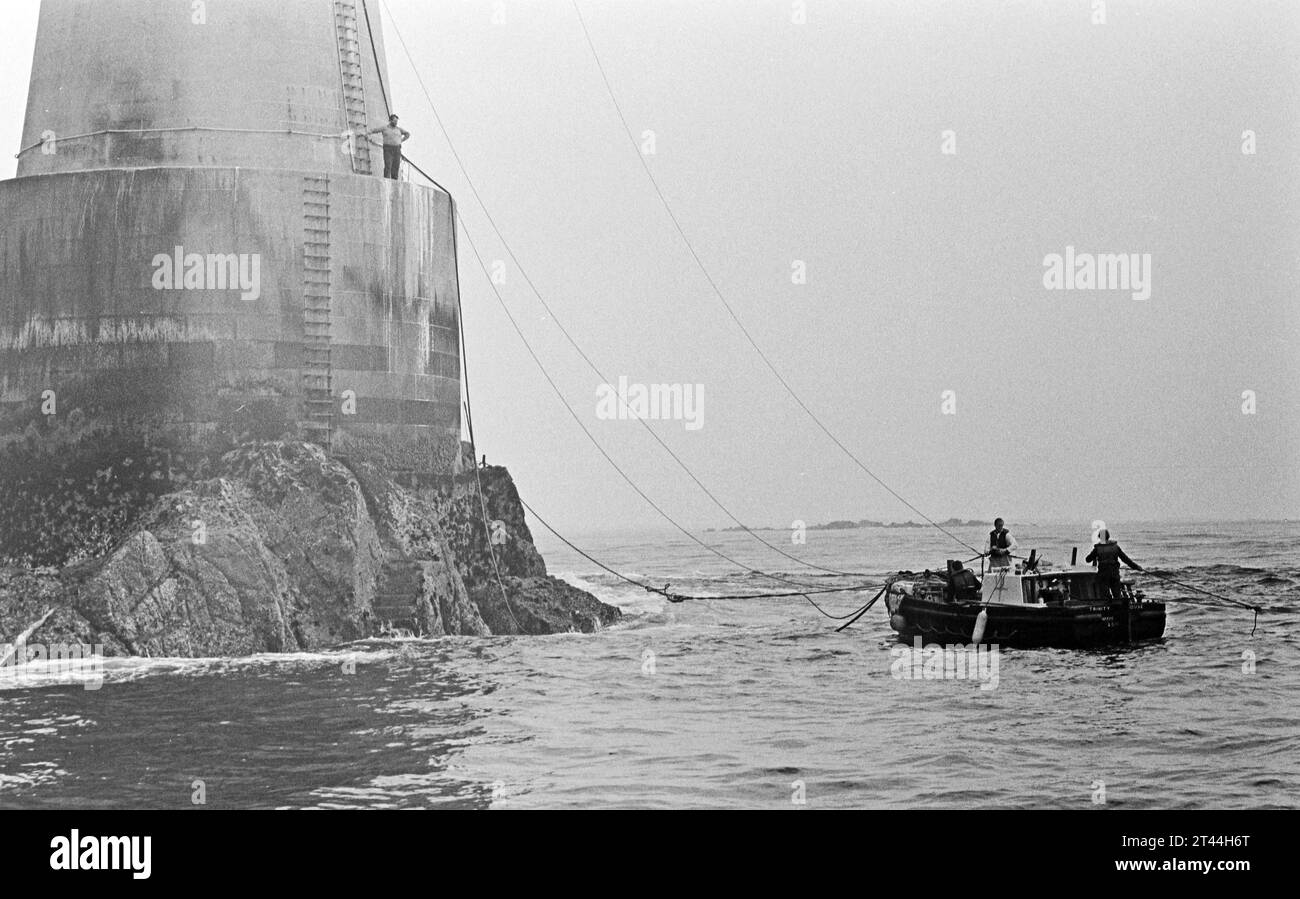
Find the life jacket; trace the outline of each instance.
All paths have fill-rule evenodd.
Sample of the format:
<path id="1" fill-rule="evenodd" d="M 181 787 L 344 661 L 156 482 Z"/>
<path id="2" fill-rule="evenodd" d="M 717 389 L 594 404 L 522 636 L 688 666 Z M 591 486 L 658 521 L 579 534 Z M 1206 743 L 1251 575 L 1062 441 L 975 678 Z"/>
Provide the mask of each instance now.
<path id="1" fill-rule="evenodd" d="M 995 529 L 990 532 L 990 548 L 993 550 L 1004 550 L 1008 549 L 1010 545 L 1007 538 L 1008 532 L 1007 528 Z"/>
<path id="2" fill-rule="evenodd" d="M 1116 543 L 1101 543 L 1094 547 L 1095 560 L 1099 571 L 1112 569 L 1118 570 L 1120 566 L 1120 546 Z"/>

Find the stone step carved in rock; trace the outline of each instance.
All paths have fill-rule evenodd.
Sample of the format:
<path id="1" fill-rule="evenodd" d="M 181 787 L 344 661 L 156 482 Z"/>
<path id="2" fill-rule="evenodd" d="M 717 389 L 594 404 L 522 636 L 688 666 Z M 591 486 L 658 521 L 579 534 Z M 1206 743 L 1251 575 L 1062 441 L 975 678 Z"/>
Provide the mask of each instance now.
<path id="1" fill-rule="evenodd" d="M 420 562 L 407 559 L 385 561 L 380 573 L 372 606 L 375 618 L 392 628 L 417 633 L 421 630 L 417 606 L 424 593 L 424 567 Z"/>

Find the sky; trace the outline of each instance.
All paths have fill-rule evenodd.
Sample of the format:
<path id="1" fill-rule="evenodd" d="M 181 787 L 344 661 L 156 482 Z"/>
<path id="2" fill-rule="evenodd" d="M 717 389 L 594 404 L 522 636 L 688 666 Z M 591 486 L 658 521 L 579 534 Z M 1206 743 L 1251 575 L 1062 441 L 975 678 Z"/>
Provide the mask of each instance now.
<path id="1" fill-rule="evenodd" d="M 1300 517 L 1300 202 L 1300 4 L 1285 2 L 1106 2 L 1073 2 L 750 0 L 577 0 L 635 144 L 627 136 L 570 0 L 370 0 L 384 22 L 394 107 L 413 136 L 406 153 L 450 190 L 508 308 L 565 400 L 560 401 L 514 330 L 462 235 L 460 267 L 476 438 L 489 463 L 508 465 L 525 499 L 563 532 L 658 530 L 670 527 L 618 474 L 579 426 L 669 515 L 694 530 L 734 523 L 636 421 L 602 417 L 599 378 L 557 328 L 557 319 L 610 383 L 676 385 L 699 402 L 692 415 L 645 422 L 734 516 L 750 526 L 865 518 L 901 521 L 929 517 L 1052 521 L 1291 518 Z M 0 135 L 18 150 L 38 4 L 15 0 L 1 42 Z M 1134 254 L 1149 282 L 1145 300 L 1130 289 L 1049 289 L 1044 259 L 1069 254 Z M 683 242 L 643 167 L 644 160 L 690 244 Z M 512 260 L 470 187 L 470 180 L 520 264 Z M 738 318 L 781 379 L 747 341 Z"/>

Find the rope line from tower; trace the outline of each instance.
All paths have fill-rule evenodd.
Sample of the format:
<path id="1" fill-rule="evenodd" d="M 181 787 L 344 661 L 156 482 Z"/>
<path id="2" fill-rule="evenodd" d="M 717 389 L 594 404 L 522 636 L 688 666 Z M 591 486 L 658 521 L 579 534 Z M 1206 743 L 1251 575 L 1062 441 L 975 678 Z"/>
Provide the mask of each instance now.
<path id="1" fill-rule="evenodd" d="M 493 281 L 489 270 L 462 216 L 457 215 L 456 219 L 476 260 L 501 308 L 535 364 L 559 400 L 584 434 L 606 461 L 641 498 L 667 522 L 689 539 L 707 551 L 749 573 L 785 584 L 810 589 L 818 588 L 786 577 L 765 572 L 748 565 L 726 554 L 702 540 L 682 525 L 640 488 L 598 441 L 569 402 L 537 354 Z"/>
<path id="2" fill-rule="evenodd" d="M 736 524 L 744 531 L 759 542 L 798 564 L 819 570 L 831 575 L 857 577 L 862 576 L 861 572 L 849 572 L 824 567 L 799 558 L 772 544 L 740 521 L 693 472 L 643 419 L 636 419 L 709 498 L 716 505 Z M 608 383 L 608 379 L 585 354 L 541 295 L 537 294 L 539 299 L 555 321 L 557 326 L 593 371 L 603 382 Z M 426 178 L 433 180 L 416 163 L 410 163 L 413 169 Z"/>
<path id="3" fill-rule="evenodd" d="M 560 401 L 587 437 L 606 460 L 634 491 L 671 525 L 701 547 L 734 565 L 753 574 L 773 580 L 783 584 L 796 586 L 807 589 L 815 589 L 787 578 L 765 572 L 747 565 L 725 554 L 701 540 L 674 519 L 637 486 L 632 480 L 604 449 L 587 428 L 565 397 L 533 349 L 491 278 L 486 265 L 468 229 L 453 202 L 453 217 L 454 223 L 458 222 L 475 257 L 491 288 L 494 295 L 529 354 Z M 455 150 L 451 143 L 449 135 L 442 123 L 426 89 L 425 94 L 438 121 L 439 126 L 443 132 L 454 155 Z M 477 191 L 471 183 L 471 187 L 478 202 L 490 219 L 490 214 L 487 209 Z M 435 185 L 438 184 L 418 166 L 412 163 L 413 168 Z M 406 44 L 394 20 L 394 31 L 406 51 Z M 462 315 L 461 319 L 462 339 L 462 355 L 465 355 Z M 497 234 L 505 245 L 504 239 L 493 221 L 493 227 Z M 374 47 L 372 33 L 372 49 L 376 57 L 376 65 L 378 66 L 377 48 Z M 468 182 L 469 176 L 462 162 L 461 169 Z M 471 419 L 468 403 L 468 388 L 467 391 L 467 421 Z M 408 50 L 406 55 L 414 71 L 414 64 Z M 471 445 L 475 447 L 474 451 L 477 456 L 477 450 L 474 442 L 471 428 Z M 379 80 L 382 89 L 386 94 L 381 73 Z M 417 79 L 421 81 L 421 87 L 424 88 L 422 80 L 416 70 Z M 369 18 L 366 12 L 367 24 L 369 28 Z M 501 587 L 504 597 L 504 586 Z M 581 349 L 575 346 L 581 354 Z M 831 572 L 837 574 L 843 574 L 839 572 Z M 846 589 L 859 589 L 855 587 Z M 508 245 L 506 250 L 510 252 Z M 463 367 L 466 362 L 462 361 Z M 459 157 L 456 153 L 458 162 Z"/>
<path id="4" fill-rule="evenodd" d="M 368 37 L 376 67 L 376 72 L 386 112 L 391 117 L 392 110 L 383 76 L 383 70 L 380 60 L 368 10 L 367 0 L 360 0 Z"/>
<path id="5" fill-rule="evenodd" d="M 691 601 L 746 600 L 801 597 L 826 618 L 837 621 L 854 620 L 869 608 L 884 592 L 889 584 L 874 584 L 852 588 L 825 588 L 791 592 L 733 594 L 714 596 L 698 596 L 675 593 L 666 586 L 657 588 L 624 574 L 589 554 L 561 534 L 520 497 L 520 502 L 528 512 L 554 536 L 579 555 L 616 577 L 643 590 L 660 595 L 673 604 Z M 832 615 L 809 597 L 816 595 L 855 591 L 879 586 L 880 592 L 867 603 L 844 615 Z"/>
<path id="6" fill-rule="evenodd" d="M 789 578 L 771 574 L 752 567 L 725 554 L 701 540 L 673 518 L 639 488 L 603 448 L 579 417 L 537 355 L 497 289 L 469 231 L 458 211 L 453 211 L 454 219 L 462 230 L 480 268 L 492 289 L 493 293 L 530 356 L 559 400 L 603 457 L 646 503 L 675 528 L 701 547 L 749 573 L 775 580 L 781 583 L 805 588 L 809 592 L 847 592 L 879 585 L 870 584 L 831 589 L 823 589 L 818 586 L 802 584 Z M 629 582 L 653 592 L 662 593 L 659 589 L 647 586 L 625 577 L 577 548 L 549 525 L 542 523 L 557 537 L 594 563 Z M 477 451 L 473 432 L 468 385 L 466 391 L 467 419 L 473 451 L 477 459 Z M 462 315 L 460 323 L 463 358 L 467 354 Z M 861 573 L 832 571 L 828 569 L 829 573 L 842 576 L 861 577 Z M 423 176 L 429 178 L 418 165 L 412 164 L 413 168 Z M 462 363 L 468 373 L 467 360 Z M 805 595 L 801 593 L 776 595 Z M 457 280 L 459 284 L 459 273 L 457 264 Z"/>
<path id="7" fill-rule="evenodd" d="M 778 577 L 750 568 L 703 544 L 665 514 L 666 518 L 693 540 L 713 552 L 720 557 L 747 570 L 751 573 L 804 588 L 793 592 L 747 594 L 703 597 L 678 594 L 669 590 L 667 586 L 657 588 L 624 574 L 590 554 L 565 537 L 524 500 L 520 496 L 519 501 L 527 511 L 554 536 L 575 552 L 603 570 L 628 583 L 649 592 L 661 595 L 671 603 L 680 603 L 689 600 L 705 601 L 712 600 L 763 599 L 797 597 L 802 597 L 822 615 L 832 620 L 840 621 L 857 617 L 878 598 L 879 594 L 865 606 L 859 607 L 846 615 L 836 616 L 823 609 L 818 603 L 811 599 L 811 595 L 837 594 L 847 592 L 857 592 L 864 589 L 880 587 L 883 593 L 884 585 L 872 583 L 833 588 L 819 587 L 806 587 L 788 579 Z M 487 268 L 463 221 L 455 210 L 453 201 L 453 217 L 463 231 L 477 261 L 507 315 L 526 348 L 560 399 L 573 415 L 574 413 L 544 368 L 504 303 L 503 299 L 491 281 Z M 462 352 L 462 364 L 465 375 L 465 396 L 466 416 L 473 456 L 471 460 L 475 467 L 481 503 L 484 495 L 477 465 L 477 449 L 474 435 L 467 355 L 467 344 L 465 338 L 463 316 L 458 292 L 457 302 Z M 504 599 L 507 593 L 501 581 L 499 569 L 497 569 L 497 579 Z M 606 459 L 627 479 L 621 469 L 606 455 Z M 456 277 L 459 285 L 458 253 L 456 259 Z M 483 506 L 483 517 L 486 527 L 487 521 L 487 510 Z M 494 551 L 492 555 L 494 568 L 496 568 L 496 559 Z M 642 494 L 644 498 L 654 507 L 654 503 Z M 640 492 L 629 478 L 628 483 Z M 416 171 L 424 172 L 417 167 Z M 491 544 L 489 534 L 489 549 Z"/>
<path id="8" fill-rule="evenodd" d="M 485 532 L 485 538 L 497 583 L 507 610 L 518 631 L 524 633 L 513 611 L 501 574 L 488 514 L 481 476 L 477 463 L 478 455 L 473 423 L 467 348 L 465 337 L 463 308 L 461 300 L 457 242 L 454 223 L 457 216 L 454 198 L 451 202 L 453 221 L 452 235 L 454 276 L 456 280 L 456 303 L 464 386 L 466 422 L 471 449 L 471 464 L 474 470 L 481 514 Z"/>
<path id="9" fill-rule="evenodd" d="M 664 208 L 675 230 L 710 287 L 748 343 L 783 388 L 814 423 L 855 465 L 909 509 L 944 534 L 973 552 L 978 550 L 929 517 L 882 480 L 825 425 L 798 393 L 758 344 L 720 288 L 691 242 L 642 153 L 613 90 L 605 69 L 588 30 L 577 0 L 572 0 L 576 14 L 602 80 L 626 135 L 636 150 L 636 155 L 654 191 Z"/>
<path id="10" fill-rule="evenodd" d="M 483 210 L 488 222 L 531 290 L 570 345 L 603 383 L 611 382 L 582 348 L 548 302 L 512 249 L 484 201 L 459 154 L 422 78 L 396 21 L 385 3 L 385 8 L 394 31 L 448 146 L 479 207 Z M 847 572 L 822 566 L 797 557 L 765 539 L 739 519 L 669 446 L 647 422 L 637 416 L 642 427 L 709 499 L 716 506 L 734 523 L 751 538 L 796 564 L 839 576 L 861 576 L 860 572 Z M 427 173 L 412 164 L 415 169 L 427 178 Z"/>

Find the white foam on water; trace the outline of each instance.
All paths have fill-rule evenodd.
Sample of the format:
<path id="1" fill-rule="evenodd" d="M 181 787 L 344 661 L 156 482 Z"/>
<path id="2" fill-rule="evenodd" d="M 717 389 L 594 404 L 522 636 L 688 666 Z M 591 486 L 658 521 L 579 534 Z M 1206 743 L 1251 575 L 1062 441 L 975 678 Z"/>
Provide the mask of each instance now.
<path id="1" fill-rule="evenodd" d="M 552 572 L 554 576 L 577 588 L 593 594 L 594 595 L 599 588 L 595 584 L 574 572 L 566 571 L 561 572 Z"/>
<path id="2" fill-rule="evenodd" d="M 648 592 L 638 587 L 621 581 L 615 584 L 598 584 L 574 572 L 556 572 L 554 576 L 608 604 L 616 606 L 625 613 L 638 616 L 662 611 L 667 603 L 662 596 Z"/>
<path id="3" fill-rule="evenodd" d="M 87 689 L 97 689 L 99 685 L 126 683 L 159 676 L 198 677 L 217 675 L 231 671 L 278 667 L 325 667 L 350 662 L 360 664 L 383 661 L 400 654 L 401 648 L 359 650 L 342 648 L 323 652 L 264 653 L 243 657 L 213 657 L 195 658 L 173 657 L 93 657 L 77 659 L 42 659 L 0 667 L 0 691 L 42 688 L 65 685 L 81 686 Z M 386 644 L 412 641 L 394 639 L 382 641 Z"/>

